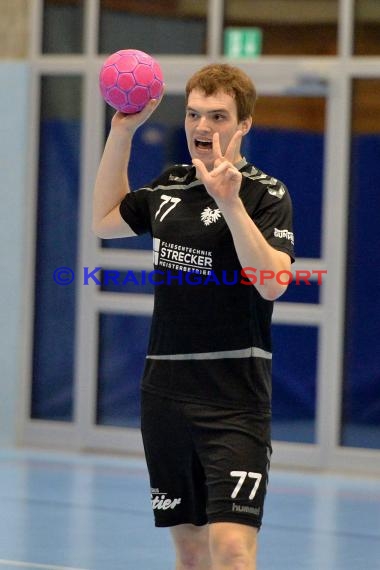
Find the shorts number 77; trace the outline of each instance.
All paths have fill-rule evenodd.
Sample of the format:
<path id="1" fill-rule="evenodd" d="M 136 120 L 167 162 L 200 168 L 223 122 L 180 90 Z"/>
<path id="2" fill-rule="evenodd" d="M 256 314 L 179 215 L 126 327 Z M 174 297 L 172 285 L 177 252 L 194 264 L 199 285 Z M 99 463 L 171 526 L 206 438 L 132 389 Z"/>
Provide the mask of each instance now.
<path id="1" fill-rule="evenodd" d="M 253 472 L 239 471 L 231 471 L 230 474 L 231 477 L 238 477 L 239 479 L 231 495 L 231 498 L 236 498 L 247 476 L 251 479 L 255 479 L 255 483 L 249 496 L 249 500 L 252 500 L 255 496 L 259 486 L 262 478 L 262 474 Z"/>

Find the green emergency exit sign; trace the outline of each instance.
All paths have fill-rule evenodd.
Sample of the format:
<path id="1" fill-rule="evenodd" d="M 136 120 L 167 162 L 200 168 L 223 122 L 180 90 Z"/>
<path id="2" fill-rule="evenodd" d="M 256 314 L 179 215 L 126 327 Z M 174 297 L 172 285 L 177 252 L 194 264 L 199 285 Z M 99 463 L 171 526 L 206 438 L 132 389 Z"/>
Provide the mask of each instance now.
<path id="1" fill-rule="evenodd" d="M 227 27 L 224 32 L 224 54 L 232 58 L 253 58 L 261 55 L 262 47 L 262 30 L 259 28 L 239 28 Z"/>

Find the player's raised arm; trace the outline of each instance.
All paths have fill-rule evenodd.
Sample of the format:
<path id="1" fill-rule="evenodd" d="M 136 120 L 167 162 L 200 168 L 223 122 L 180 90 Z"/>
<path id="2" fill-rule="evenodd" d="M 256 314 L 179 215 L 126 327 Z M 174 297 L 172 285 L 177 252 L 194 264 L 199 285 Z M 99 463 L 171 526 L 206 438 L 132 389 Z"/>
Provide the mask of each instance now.
<path id="1" fill-rule="evenodd" d="M 160 100 L 151 100 L 141 112 L 129 116 L 117 111 L 113 118 L 110 131 L 96 177 L 93 200 L 93 214 L 92 229 L 97 236 L 103 238 L 112 238 L 134 236 L 134 232 L 122 218 L 119 211 L 119 206 L 122 199 L 130 190 L 127 171 L 130 155 L 133 135 L 137 128 L 145 122 L 160 102 Z"/>
<path id="2" fill-rule="evenodd" d="M 130 236 L 135 234 L 122 218 L 119 212 L 119 205 L 124 196 L 130 191 L 127 172 L 133 135 L 137 128 L 145 122 L 160 102 L 163 91 L 163 80 L 162 71 L 158 62 L 148 54 L 139 50 L 127 49 L 111 54 L 104 63 L 99 73 L 99 87 L 104 100 L 117 111 L 112 120 L 110 132 L 99 167 L 95 184 L 93 207 L 93 230 L 99 237 L 110 238 Z"/>

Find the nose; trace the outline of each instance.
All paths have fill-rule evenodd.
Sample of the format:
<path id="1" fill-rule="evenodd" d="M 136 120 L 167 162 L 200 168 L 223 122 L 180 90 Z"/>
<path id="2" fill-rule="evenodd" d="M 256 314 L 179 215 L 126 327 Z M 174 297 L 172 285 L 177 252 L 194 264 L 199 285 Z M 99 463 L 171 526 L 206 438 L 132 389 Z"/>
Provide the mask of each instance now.
<path id="1" fill-rule="evenodd" d="M 201 116 L 199 119 L 197 127 L 197 131 L 198 130 L 202 132 L 206 132 L 210 131 L 210 128 L 207 117 Z"/>

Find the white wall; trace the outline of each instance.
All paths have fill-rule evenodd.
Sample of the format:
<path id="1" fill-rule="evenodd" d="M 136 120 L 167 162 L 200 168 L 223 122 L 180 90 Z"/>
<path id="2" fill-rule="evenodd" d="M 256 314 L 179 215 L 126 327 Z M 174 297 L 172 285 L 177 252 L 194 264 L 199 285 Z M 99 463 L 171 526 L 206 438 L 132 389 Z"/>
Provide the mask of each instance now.
<path id="1" fill-rule="evenodd" d="M 23 269 L 24 231 L 26 215 L 25 208 L 27 144 L 28 96 L 29 71 L 26 62 L 0 61 L 0 446 L 10 446 L 16 442 L 16 402 L 20 392 L 21 354 L 21 344 L 22 332 L 21 327 L 23 284 L 25 273 Z"/>

